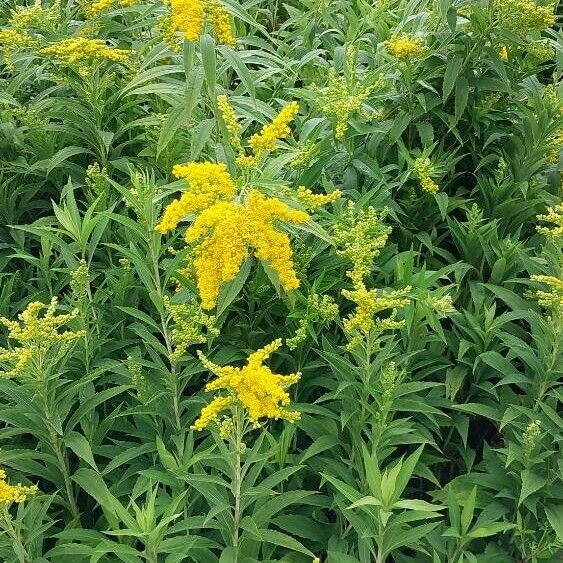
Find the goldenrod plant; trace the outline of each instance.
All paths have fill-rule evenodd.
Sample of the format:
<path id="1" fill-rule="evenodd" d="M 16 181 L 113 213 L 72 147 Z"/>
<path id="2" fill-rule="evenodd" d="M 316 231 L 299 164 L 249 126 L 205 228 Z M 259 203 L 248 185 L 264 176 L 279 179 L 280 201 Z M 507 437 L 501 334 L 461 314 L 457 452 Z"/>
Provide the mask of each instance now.
<path id="1" fill-rule="evenodd" d="M 547 563 L 563 559 L 562 381 L 563 377 L 563 206 L 561 186 L 563 135 L 561 4 L 556 0 L 3 0 L 0 4 L 0 563 Z"/>

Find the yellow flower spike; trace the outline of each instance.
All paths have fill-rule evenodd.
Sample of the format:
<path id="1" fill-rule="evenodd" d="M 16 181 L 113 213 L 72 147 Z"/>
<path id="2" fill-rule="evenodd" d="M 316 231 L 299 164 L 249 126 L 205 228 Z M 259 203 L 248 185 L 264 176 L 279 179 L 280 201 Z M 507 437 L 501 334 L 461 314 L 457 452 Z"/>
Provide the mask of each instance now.
<path id="1" fill-rule="evenodd" d="M 49 305 L 38 302 L 31 302 L 23 312 L 18 315 L 18 321 L 10 320 L 4 317 L 0 317 L 0 323 L 8 328 L 8 338 L 17 342 L 19 346 L 9 350 L 0 347 L 0 361 L 12 366 L 11 370 L 0 372 L 0 377 L 15 377 L 23 375 L 28 364 L 35 355 L 46 350 L 57 344 L 66 344 L 83 337 L 86 331 L 68 331 L 58 332 L 61 327 L 78 316 L 79 312 L 77 308 L 70 313 L 58 315 L 55 313 L 58 303 L 57 297 L 53 297 Z M 44 315 L 40 318 L 39 314 L 42 310 L 46 310 Z"/>
<path id="2" fill-rule="evenodd" d="M 132 52 L 127 50 L 113 48 L 107 45 L 103 40 L 95 39 L 89 39 L 82 37 L 76 37 L 56 42 L 40 50 L 39 54 L 46 57 L 51 57 L 62 63 L 69 65 L 85 65 L 93 60 L 117 62 L 124 62 L 128 60 Z"/>
<path id="3" fill-rule="evenodd" d="M 250 138 L 249 143 L 255 155 L 257 155 L 265 151 L 273 151 L 276 147 L 277 140 L 286 138 L 291 132 L 289 124 L 297 114 L 299 109 L 298 103 L 294 101 L 284 107 L 271 123 L 264 126 L 259 134 L 255 134 Z"/>
<path id="4" fill-rule="evenodd" d="M 406 34 L 402 34 L 391 37 L 386 43 L 388 52 L 397 59 L 403 61 L 422 58 L 427 54 L 428 50 L 423 41 L 422 38 L 414 38 Z"/>
<path id="5" fill-rule="evenodd" d="M 162 234 L 166 233 L 176 228 L 180 221 L 190 214 L 197 212 L 209 207 L 221 199 L 232 199 L 235 192 L 235 187 L 232 179 L 224 163 L 215 164 L 210 162 L 196 163 L 192 162 L 185 165 L 177 165 L 173 167 L 172 173 L 176 178 L 188 180 L 189 188 L 180 198 L 173 201 L 166 207 L 162 219 L 155 229 Z"/>
<path id="6" fill-rule="evenodd" d="M 37 486 L 24 486 L 20 484 L 14 485 L 10 485 L 7 481 L 7 476 L 4 470 L 0 469 L 0 503 L 20 503 L 25 501 L 30 496 L 36 493 L 38 490 Z"/>
<path id="7" fill-rule="evenodd" d="M 229 134 L 229 139 L 234 148 L 241 151 L 241 141 L 240 136 L 241 130 L 241 126 L 237 118 L 234 110 L 228 100 L 227 96 L 221 94 L 217 99 L 218 108 L 221 112 L 227 130 Z"/>
<path id="8" fill-rule="evenodd" d="M 536 230 L 540 233 L 555 240 L 563 236 L 563 202 L 549 208 L 547 214 L 537 216 L 537 219 L 543 222 L 552 223 L 554 226 L 537 226 Z"/>
<path id="9" fill-rule="evenodd" d="M 549 291 L 541 291 L 539 290 L 534 293 L 534 297 L 538 300 L 539 305 L 547 309 L 553 308 L 557 311 L 561 311 L 563 307 L 563 280 L 553 276 L 539 275 L 531 275 L 530 280 L 548 285 Z"/>
<path id="10" fill-rule="evenodd" d="M 502 47 L 499 52 L 499 56 L 500 56 L 502 60 L 508 60 L 508 50 L 506 46 L 502 46 Z"/>
<path id="11" fill-rule="evenodd" d="M 214 34 L 218 43 L 224 44 L 233 47 L 236 45 L 236 40 L 233 34 L 229 13 L 221 3 L 216 0 L 204 0 L 204 8 L 210 23 L 213 29 Z"/>
<path id="12" fill-rule="evenodd" d="M 129 7 L 135 5 L 139 0 L 98 0 L 92 3 L 86 0 L 84 7 L 87 17 L 93 17 L 104 11 L 114 7 Z"/>
<path id="13" fill-rule="evenodd" d="M 498 23 L 502 28 L 512 32 L 522 37 L 532 32 L 540 32 L 547 28 L 552 27 L 555 22 L 554 10 L 555 8 L 555 2 L 551 2 L 545 6 L 539 5 L 533 0 L 494 0 L 493 5 L 493 10 L 498 19 Z"/>
<path id="14" fill-rule="evenodd" d="M 318 194 L 314 193 L 309 189 L 303 186 L 300 186 L 297 191 L 297 200 L 301 203 L 308 209 L 312 210 L 316 210 L 337 200 L 342 196 L 342 192 L 337 189 L 328 194 Z"/>
<path id="15" fill-rule="evenodd" d="M 170 32 L 172 35 L 176 32 L 181 32 L 186 40 L 191 41 L 197 41 L 202 33 L 205 13 L 201 0 L 166 0 L 171 12 L 170 23 L 171 28 Z"/>
<path id="16" fill-rule="evenodd" d="M 438 184 L 433 180 L 432 176 L 436 174 L 434 166 L 429 157 L 420 157 L 415 160 L 413 168 L 414 175 L 419 179 L 420 185 L 423 191 L 433 194 L 438 192 L 439 188 Z"/>
<path id="17" fill-rule="evenodd" d="M 411 301 L 407 296 L 412 287 L 407 287 L 403 289 L 389 292 L 382 292 L 379 296 L 377 290 L 368 290 L 363 283 L 352 290 L 342 290 L 342 295 L 357 304 L 356 311 L 344 321 L 344 328 L 346 332 L 350 334 L 359 333 L 365 336 L 375 327 L 374 315 L 380 312 L 391 309 L 397 309 L 405 306 Z"/>
<path id="18" fill-rule="evenodd" d="M 246 204 L 220 201 L 203 211 L 186 231 L 186 243 L 196 243 L 194 264 L 196 271 L 197 283 L 204 310 L 215 306 L 221 283 L 233 280 L 236 276 L 250 252 L 259 259 L 268 263 L 276 271 L 283 287 L 289 291 L 297 288 L 299 283 L 293 267 L 292 254 L 289 236 L 285 233 L 277 231 L 274 227 L 275 221 L 300 224 L 308 221 L 309 217 L 306 213 L 289 208 L 286 204 L 275 198 L 267 198 L 255 190 L 251 189 Z"/>
<path id="19" fill-rule="evenodd" d="M 227 408 L 235 404 L 244 408 L 249 421 L 254 425 L 259 425 L 261 419 L 283 419 L 293 422 L 299 419 L 301 413 L 294 411 L 290 411 L 285 408 L 290 404 L 290 397 L 287 390 L 290 386 L 298 382 L 301 374 L 280 375 L 274 373 L 262 363 L 281 346 L 282 342 L 279 338 L 250 355 L 245 366 L 241 368 L 230 366 L 219 367 L 209 361 L 201 352 L 198 354 L 205 367 L 214 366 L 212 372 L 218 377 L 206 386 L 207 391 L 226 391 L 228 396 L 218 395 L 202 410 L 200 416 L 193 425 L 194 429 L 201 430 L 213 422 L 218 422 L 219 415 Z"/>

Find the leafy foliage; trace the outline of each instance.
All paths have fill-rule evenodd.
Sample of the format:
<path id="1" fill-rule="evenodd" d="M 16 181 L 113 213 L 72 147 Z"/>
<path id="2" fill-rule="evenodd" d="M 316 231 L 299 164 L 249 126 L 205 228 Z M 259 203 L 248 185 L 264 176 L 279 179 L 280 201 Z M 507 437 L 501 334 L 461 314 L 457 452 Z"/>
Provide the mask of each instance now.
<path id="1" fill-rule="evenodd" d="M 29 1 L 7 0 L 0 5 L 0 421 L 0 485 L 35 494 L 0 503 L 0 560 L 8 562 L 247 563 L 262 561 L 350 563 L 483 563 L 556 561 L 563 556 L 562 418 L 563 266 L 560 148 L 562 144 L 563 106 L 559 98 L 563 45 L 556 17 L 558 6 L 543 0 L 319 0 Z M 203 301 L 205 283 L 215 288 Z"/>

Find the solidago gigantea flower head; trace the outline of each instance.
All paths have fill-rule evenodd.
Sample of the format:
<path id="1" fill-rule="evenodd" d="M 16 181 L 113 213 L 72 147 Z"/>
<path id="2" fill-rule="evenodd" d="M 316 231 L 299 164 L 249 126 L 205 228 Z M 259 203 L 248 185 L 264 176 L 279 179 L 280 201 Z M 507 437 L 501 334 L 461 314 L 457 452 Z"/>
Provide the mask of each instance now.
<path id="1" fill-rule="evenodd" d="M 313 88 L 318 96 L 318 106 L 321 112 L 336 119 L 335 137 L 339 140 L 343 138 L 348 128 L 348 123 L 351 116 L 362 109 L 362 107 L 369 96 L 374 90 L 383 86 L 383 82 L 380 81 L 375 84 L 365 86 L 354 83 L 354 85 L 350 84 L 346 77 L 337 75 L 334 69 L 330 69 L 328 76 L 328 84 L 326 88 L 322 89 Z"/>
<path id="2" fill-rule="evenodd" d="M 215 325 L 215 317 L 206 314 L 202 312 L 198 303 L 172 303 L 167 297 L 165 300 L 165 306 L 174 323 L 172 331 L 172 343 L 175 349 L 171 355 L 171 361 L 179 361 L 185 353 L 188 347 L 194 344 L 201 344 L 206 342 L 209 336 L 217 336 L 219 332 Z"/>
<path id="3" fill-rule="evenodd" d="M 103 40 L 95 39 L 89 39 L 82 37 L 75 37 L 56 42 L 40 50 L 39 54 L 49 58 L 50 57 L 70 66 L 77 66 L 81 74 L 87 74 L 89 70 L 89 64 L 95 61 L 126 62 L 131 55 L 131 51 L 113 48 L 107 45 Z"/>
<path id="4" fill-rule="evenodd" d="M 241 126 L 236 116 L 234 109 L 229 102 L 227 96 L 221 94 L 217 99 L 218 108 L 221 112 L 225 125 L 229 135 L 229 140 L 234 148 L 240 151 L 241 149 Z"/>
<path id="5" fill-rule="evenodd" d="M 436 174 L 435 169 L 429 157 L 420 157 L 415 160 L 413 170 L 414 174 L 418 179 L 423 190 L 428 193 L 436 193 L 439 189 L 438 184 L 433 180 L 432 176 Z"/>
<path id="6" fill-rule="evenodd" d="M 205 18 L 207 17 L 217 41 L 230 46 L 234 46 L 236 42 L 232 29 L 229 15 L 224 6 L 217 0 L 165 0 L 170 9 L 170 15 L 164 18 L 161 25 L 166 42 L 175 49 L 176 41 L 175 36 L 176 32 L 181 32 L 187 41 L 197 41 L 202 34 Z"/>
<path id="7" fill-rule="evenodd" d="M 19 316 L 16 322 L 3 317 L 0 318 L 0 323 L 8 328 L 8 338 L 17 342 L 19 346 L 9 350 L 0 348 L 0 363 L 7 363 L 13 367 L 9 370 L 0 372 L 0 377 L 13 377 L 23 375 L 28 364 L 36 355 L 47 351 L 50 347 L 60 344 L 65 345 L 84 336 L 85 331 L 59 331 L 59 329 L 77 316 L 79 312 L 76 308 L 72 313 L 57 315 L 56 310 L 59 301 L 54 297 L 48 306 L 40 302 L 31 302 Z M 39 315 L 44 309 L 46 313 L 42 316 Z"/>
<path id="8" fill-rule="evenodd" d="M 294 101 L 283 108 L 270 124 L 263 126 L 259 134 L 255 134 L 250 138 L 249 143 L 255 155 L 260 154 L 265 151 L 273 151 L 276 147 L 277 140 L 286 138 L 291 132 L 289 125 L 298 112 L 299 108 L 298 103 Z"/>
<path id="9" fill-rule="evenodd" d="M 301 374 L 280 375 L 274 373 L 263 363 L 281 346 L 282 342 L 279 338 L 250 355 L 245 366 L 241 368 L 232 366 L 221 367 L 210 362 L 203 354 L 199 353 L 200 359 L 205 367 L 216 375 L 216 379 L 207 384 L 206 391 L 225 391 L 227 396 L 217 395 L 202 411 L 200 416 L 195 422 L 192 428 L 198 430 L 202 430 L 212 422 L 216 422 L 221 413 L 235 404 L 243 407 L 250 422 L 257 426 L 262 419 L 284 419 L 292 422 L 299 419 L 300 413 L 294 411 L 290 411 L 286 408 L 290 403 L 290 397 L 287 390 L 290 386 L 298 382 Z"/>
<path id="10" fill-rule="evenodd" d="M 396 58 L 402 61 L 421 58 L 426 55 L 427 49 L 422 38 L 418 38 L 412 37 L 406 34 L 392 36 L 387 42 L 387 49 L 390 54 Z"/>
<path id="11" fill-rule="evenodd" d="M 170 22 L 173 32 L 182 32 L 186 40 L 191 41 L 196 41 L 200 36 L 202 32 L 204 20 L 204 9 L 201 0 L 166 0 L 171 12 L 171 18 Z"/>
<path id="12" fill-rule="evenodd" d="M 520 36 L 524 36 L 529 33 L 542 31 L 547 28 L 551 27 L 555 22 L 554 10 L 555 4 L 553 1 L 546 5 L 539 5 L 533 0 L 494 0 L 493 5 L 493 9 L 497 17 L 499 23 L 503 28 Z"/>
<path id="13" fill-rule="evenodd" d="M 531 275 L 530 280 L 548 285 L 549 291 L 544 291 L 538 290 L 534 293 L 534 297 L 538 300 L 539 305 L 547 309 L 552 309 L 556 312 L 560 312 L 563 307 L 563 280 L 553 276 L 541 275 Z"/>
<path id="14" fill-rule="evenodd" d="M 37 486 L 24 486 L 20 484 L 14 485 L 10 485 L 7 481 L 7 477 L 6 472 L 2 469 L 0 469 L 0 503 L 20 503 L 26 500 L 30 496 L 36 493 L 38 489 Z"/>
<path id="15" fill-rule="evenodd" d="M 549 226 L 537 226 L 536 230 L 540 233 L 552 239 L 555 241 L 563 237 L 563 203 L 560 203 L 548 209 L 548 213 L 545 215 L 539 215 L 537 219 L 546 223 L 553 223 Z"/>
<path id="16" fill-rule="evenodd" d="M 128 7 L 132 6 L 137 3 L 138 0 L 98 0 L 94 2 L 90 2 L 87 0 L 84 5 L 85 11 L 88 17 L 93 17 L 104 11 L 114 7 Z"/>
<path id="17" fill-rule="evenodd" d="M 2 54 L 4 58 L 4 61 L 8 70 L 13 70 L 14 66 L 13 53 L 19 48 L 31 48 L 35 47 L 39 44 L 34 38 L 23 31 L 19 31 L 15 29 L 8 28 L 0 29 L 0 45 L 2 48 Z"/>
<path id="18" fill-rule="evenodd" d="M 380 332 L 399 328 L 403 326 L 404 321 L 395 321 L 396 311 L 408 304 L 410 300 L 407 296 L 412 287 L 407 287 L 400 290 L 379 293 L 376 289 L 368 290 L 362 282 L 352 290 L 342 290 L 342 295 L 357 304 L 356 310 L 344 321 L 344 330 L 351 339 L 350 346 L 354 347 L 361 339 L 369 334 L 372 329 L 376 329 Z M 375 314 L 386 310 L 392 310 L 392 317 L 385 319 L 374 319 Z"/>
<path id="19" fill-rule="evenodd" d="M 236 45 L 236 40 L 233 34 L 231 23 L 230 16 L 224 6 L 218 0 L 204 0 L 204 8 L 218 43 L 224 44 L 233 47 Z"/>
<path id="20" fill-rule="evenodd" d="M 306 213 L 289 208 L 286 204 L 275 198 L 267 198 L 255 190 L 251 190 L 245 204 L 224 201 L 220 201 L 203 211 L 186 231 L 186 243 L 196 243 L 194 265 L 196 270 L 197 282 L 204 310 L 215 307 L 221 283 L 234 280 L 244 261 L 251 253 L 257 258 L 268 263 L 277 274 L 282 285 L 287 291 L 296 289 L 300 284 L 293 267 L 292 254 L 289 236 L 285 233 L 277 231 L 275 227 L 275 221 L 298 224 L 308 221 L 309 217 Z"/>
<path id="21" fill-rule="evenodd" d="M 172 172 L 175 177 L 187 180 L 189 188 L 182 196 L 169 204 L 165 210 L 162 219 L 155 229 L 160 233 L 164 234 L 176 228 L 180 221 L 190 214 L 198 212 L 209 207 L 219 200 L 229 200 L 233 198 L 235 193 L 235 187 L 232 179 L 224 163 L 217 164 L 209 162 L 197 163 L 193 162 L 185 165 L 175 165 Z"/>
<path id="22" fill-rule="evenodd" d="M 374 259 L 379 255 L 380 251 L 385 245 L 391 232 L 391 227 L 384 225 L 383 221 L 386 214 L 385 210 L 378 214 L 372 206 L 364 210 L 356 208 L 354 202 L 349 202 L 346 212 L 335 228 L 333 235 L 338 254 L 346 258 L 352 262 L 352 269 L 346 273 L 352 280 L 355 285 L 360 285 L 365 277 L 369 274 Z"/>
<path id="23" fill-rule="evenodd" d="M 316 210 L 337 200 L 342 196 L 342 192 L 337 189 L 328 194 L 320 194 L 314 193 L 309 189 L 304 186 L 300 186 L 297 191 L 296 195 L 298 201 L 308 209 L 312 211 Z"/>

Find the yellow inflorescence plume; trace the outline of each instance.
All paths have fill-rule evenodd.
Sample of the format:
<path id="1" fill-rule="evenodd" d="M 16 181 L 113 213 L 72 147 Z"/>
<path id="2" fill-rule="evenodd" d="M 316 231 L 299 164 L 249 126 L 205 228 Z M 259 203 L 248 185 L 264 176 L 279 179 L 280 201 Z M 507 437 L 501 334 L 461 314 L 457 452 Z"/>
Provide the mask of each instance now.
<path id="1" fill-rule="evenodd" d="M 299 285 L 293 266 L 289 235 L 275 230 L 274 221 L 293 223 L 304 223 L 310 218 L 306 213 L 289 208 L 286 204 L 275 198 L 267 198 L 255 190 L 251 190 L 246 204 L 220 201 L 202 212 L 186 232 L 186 242 L 196 243 L 194 264 L 196 271 L 198 287 L 204 309 L 209 309 L 215 306 L 221 283 L 233 280 L 250 253 L 269 264 L 276 271 L 281 283 L 286 290 L 296 289 Z"/>
<path id="2" fill-rule="evenodd" d="M 281 346 L 282 340 L 278 339 L 250 355 L 245 366 L 241 368 L 230 366 L 221 367 L 212 363 L 200 352 L 199 357 L 205 367 L 218 377 L 206 386 L 206 391 L 227 391 L 227 396 L 217 395 L 207 406 L 202 409 L 200 417 L 196 420 L 192 428 L 198 430 L 204 429 L 212 422 L 216 422 L 223 411 L 235 404 L 242 406 L 251 423 L 258 425 L 261 419 L 285 419 L 293 422 L 299 418 L 300 413 L 286 409 L 290 402 L 290 398 L 287 389 L 300 380 L 300 374 L 281 375 L 273 373 L 268 367 L 263 364 L 266 359 Z"/>
<path id="3" fill-rule="evenodd" d="M 167 206 L 160 222 L 155 229 L 159 232 L 164 234 L 176 228 L 180 221 L 190 214 L 204 210 L 221 199 L 232 199 L 236 190 L 232 179 L 224 163 L 217 164 L 209 162 L 197 163 L 193 162 L 185 165 L 175 165 L 172 172 L 175 177 L 187 180 L 190 188 L 180 198 L 175 200 Z"/>
<path id="4" fill-rule="evenodd" d="M 37 486 L 24 486 L 20 484 L 14 485 L 10 485 L 7 481 L 6 472 L 0 468 L 0 503 L 20 503 L 26 500 L 30 496 L 36 493 L 38 489 Z"/>

